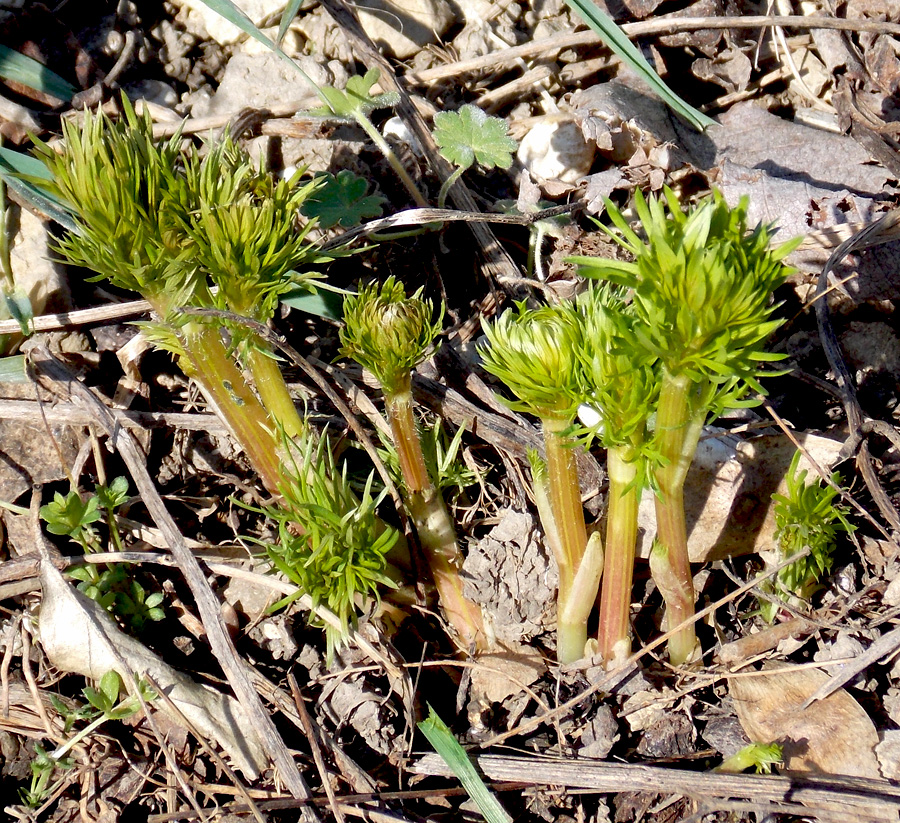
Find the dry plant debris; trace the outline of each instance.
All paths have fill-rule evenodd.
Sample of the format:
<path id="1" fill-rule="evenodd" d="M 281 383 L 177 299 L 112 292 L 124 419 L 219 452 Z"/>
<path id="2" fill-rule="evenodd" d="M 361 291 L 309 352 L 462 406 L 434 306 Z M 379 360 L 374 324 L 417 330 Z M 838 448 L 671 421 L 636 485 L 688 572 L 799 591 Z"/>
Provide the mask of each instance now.
<path id="1" fill-rule="evenodd" d="M 897 820 L 900 812 L 900 632 L 900 333 L 898 272 L 900 157 L 900 10 L 888 0 L 736 1 L 596 0 L 674 93 L 716 123 L 699 133 L 672 112 L 563 0 L 302 2 L 236 0 L 187 0 L 46 6 L 32 0 L 0 0 L 0 498 L 3 527 L 0 597 L 0 797 L 5 814 L 16 821 L 478 819 L 477 808 L 416 727 L 433 706 L 516 821 Z M 585 306 L 584 260 L 621 275 L 639 247 L 616 248 L 594 220 L 642 240 L 647 208 L 666 192 L 687 209 L 715 191 L 732 210 L 746 196 L 748 226 L 771 226 L 773 248 L 796 237 L 787 280 L 766 297 L 773 318 L 759 372 L 766 405 L 730 409 L 704 427 L 684 488 L 688 560 L 681 589 L 694 588 L 696 659 L 675 666 L 665 647 L 686 628 L 665 620 L 666 585 L 652 561 L 665 458 L 634 501 L 636 560 L 622 615 L 633 651 L 611 656 L 594 608 L 556 663 L 559 533 L 598 541 L 639 481 L 621 482 L 622 460 L 599 447 L 615 439 L 593 421 L 594 440 L 571 428 L 578 404 L 567 401 L 557 433 L 571 444 L 549 459 L 571 469 L 573 517 L 554 522 L 539 471 L 546 454 L 538 418 L 504 403 L 485 342 L 509 306 L 529 320 Z M 70 215 L 33 195 L 41 170 L 20 164 L 40 144 L 47 159 L 104 121 L 139 126 L 164 158 L 159 210 L 108 212 L 149 188 L 150 152 L 112 197 L 126 153 L 114 156 L 79 210 L 112 215 L 85 255 Z M 826 564 L 800 552 L 819 577 L 784 593 L 794 559 L 778 551 L 777 502 L 797 448 L 808 479 L 842 477 L 831 498 L 852 527 L 829 535 Z M 364 351 L 340 321 L 343 295 L 393 290 Z M 409 317 L 407 295 L 418 301 L 420 338 L 398 374 L 380 373 L 378 360 Z M 750 744 L 782 747 L 770 775 L 718 773 L 715 767 Z M 104 284 L 91 276 L 118 253 L 127 226 L 139 226 L 128 269 Z M 162 261 L 182 276 L 137 299 L 166 243 L 180 250 Z M 582 578 L 563 568 L 564 587 L 590 587 L 601 555 L 591 554 Z M 620 329 L 591 361 L 598 367 L 623 356 Z M 203 382 L 201 351 L 230 369 L 218 383 Z M 292 572 L 274 548 L 286 541 L 311 562 Z M 282 231 L 275 246 L 253 245 L 247 233 L 265 224 Z"/>

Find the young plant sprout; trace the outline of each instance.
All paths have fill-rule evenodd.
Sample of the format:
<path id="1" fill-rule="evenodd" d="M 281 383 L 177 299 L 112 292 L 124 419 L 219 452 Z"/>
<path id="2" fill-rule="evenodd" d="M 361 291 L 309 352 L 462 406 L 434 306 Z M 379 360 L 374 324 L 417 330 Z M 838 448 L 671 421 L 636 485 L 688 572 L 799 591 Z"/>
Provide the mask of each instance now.
<path id="1" fill-rule="evenodd" d="M 306 438 L 302 444 L 288 444 L 288 467 L 285 472 L 286 480 L 281 487 L 283 502 L 264 511 L 278 523 L 279 539 L 276 544 L 266 542 L 267 553 L 274 566 L 311 598 L 314 606 L 325 605 L 338 617 L 341 627 L 324 626 L 329 661 L 355 623 L 359 600 L 377 596 L 381 586 L 396 588 L 385 556 L 398 539 L 398 532 L 384 525 L 375 514 L 387 491 L 373 497 L 371 474 L 360 497 L 355 493 L 347 476 L 346 465 L 339 471 L 325 437 L 318 439 Z"/>
<path id="2" fill-rule="evenodd" d="M 848 508 L 834 500 L 839 494 L 840 474 L 834 473 L 831 477 L 833 485 L 825 485 L 821 481 L 807 482 L 807 470 L 797 471 L 801 454 L 798 450 L 793 459 L 786 475 L 787 495 L 773 494 L 776 529 L 775 537 L 777 562 L 780 563 L 805 547 L 809 547 L 809 554 L 784 568 L 762 585 L 763 592 L 794 607 L 801 607 L 815 590 L 818 580 L 831 570 L 834 550 L 839 533 L 851 533 L 856 529 L 847 519 Z M 778 604 L 770 599 L 760 598 L 760 610 L 765 620 L 771 623 L 779 611 Z"/>
<path id="3" fill-rule="evenodd" d="M 163 143 L 154 142 L 149 116 L 139 117 L 124 99 L 124 118 L 113 124 L 103 113 L 86 115 L 83 127 L 64 121 L 65 146 L 61 154 L 39 142 L 35 152 L 52 173 L 51 191 L 69 205 L 77 229 L 57 242 L 69 262 L 94 270 L 118 286 L 138 292 L 151 303 L 161 322 L 144 327 L 156 344 L 176 354 L 183 372 L 197 381 L 211 405 L 226 422 L 269 491 L 276 494 L 281 480 L 279 426 L 292 435 L 304 431 L 271 352 L 262 350 L 258 341 L 236 332 L 248 365 L 256 374 L 259 397 L 248 385 L 218 322 L 183 315 L 177 310 L 186 306 L 228 309 L 264 322 L 270 318 L 280 294 L 300 277 L 292 274 L 293 267 L 318 261 L 317 252 L 296 224 L 300 205 L 313 189 L 283 181 L 276 184 L 250 166 L 249 158 L 228 140 L 200 161 L 196 154 L 182 155 L 180 134 Z"/>
<path id="4" fill-rule="evenodd" d="M 604 279 L 631 289 L 636 335 L 640 345 L 659 362 L 661 384 L 651 447 L 656 456 L 651 478 L 656 492 L 657 538 L 651 558 L 651 571 L 667 605 L 667 626 L 673 629 L 694 614 L 694 596 L 683 502 L 683 486 L 704 424 L 727 408 L 755 405 L 748 392 L 765 393 L 758 380 L 761 363 L 780 359 L 779 355 L 765 353 L 764 341 L 782 322 L 773 318 L 772 294 L 789 272 L 782 259 L 797 245 L 793 242 L 771 251 L 772 228 L 760 225 L 748 233 L 746 200 L 732 210 L 717 191 L 686 213 L 672 192 L 666 189 L 665 202 L 636 194 L 635 205 L 646 239 L 641 239 L 609 200 L 606 209 L 617 230 L 605 231 L 635 257 L 633 262 L 575 257 L 583 275 Z M 691 659 L 697 646 L 693 625 L 680 629 L 669 641 L 670 660 L 676 665 Z"/>
<path id="5" fill-rule="evenodd" d="M 455 112 L 438 112 L 434 118 L 434 137 L 443 157 L 458 167 L 443 184 L 438 195 L 438 208 L 444 208 L 450 188 L 462 174 L 476 162 L 485 169 L 497 168 L 508 169 L 512 163 L 512 158 L 517 146 L 515 140 L 508 136 L 508 125 L 502 118 L 488 116 L 482 109 L 467 103 Z"/>
<path id="6" fill-rule="evenodd" d="M 346 297 L 344 304 L 344 326 L 340 332 L 342 354 L 356 361 L 373 374 L 383 389 L 386 409 L 403 479 L 404 498 L 431 570 L 440 600 L 448 619 L 466 648 L 486 649 L 488 644 L 479 607 L 464 596 L 460 572 L 463 558 L 456 541 L 455 530 L 442 496 L 428 473 L 415 420 L 411 386 L 411 371 L 431 354 L 442 324 L 442 310 L 435 319 L 432 303 L 421 298 L 421 289 L 407 298 L 403 285 L 390 277 L 384 283 L 362 286 L 356 296 Z"/>
<path id="7" fill-rule="evenodd" d="M 600 423 L 592 428 L 592 434 L 607 450 L 607 469 L 609 484 L 604 570 L 600 603 L 598 652 L 605 661 L 612 663 L 630 654 L 630 604 L 641 493 L 647 482 L 647 453 L 651 437 L 648 423 L 659 396 L 659 376 L 654 357 L 637 344 L 633 304 L 626 300 L 623 289 L 609 284 L 592 285 L 579 299 L 577 306 L 583 326 L 582 347 L 577 351 L 582 359 L 585 402 L 599 413 Z"/>
<path id="8" fill-rule="evenodd" d="M 533 414 L 541 420 L 546 454 L 546 472 L 537 461 L 532 461 L 535 494 L 548 542 L 556 557 L 560 579 L 557 606 L 557 655 L 561 663 L 573 662 L 584 657 L 587 635 L 587 620 L 596 598 L 603 564 L 602 541 L 595 533 L 588 542 L 572 437 L 570 432 L 580 400 L 581 372 L 578 354 L 583 345 L 582 328 L 575 310 L 567 305 L 529 309 L 523 303 L 503 313 L 494 323 L 483 325 L 489 346 L 481 351 L 484 368 L 504 382 L 519 400 L 507 402 L 511 408 Z"/>

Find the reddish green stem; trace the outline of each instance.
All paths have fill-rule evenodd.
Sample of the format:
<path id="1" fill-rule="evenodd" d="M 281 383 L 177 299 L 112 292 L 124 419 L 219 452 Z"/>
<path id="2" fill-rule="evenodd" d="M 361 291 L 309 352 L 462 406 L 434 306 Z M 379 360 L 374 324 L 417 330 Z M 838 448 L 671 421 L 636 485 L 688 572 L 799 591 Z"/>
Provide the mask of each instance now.
<path id="1" fill-rule="evenodd" d="M 557 654 L 560 663 L 570 663 L 583 658 L 587 634 L 586 622 L 581 619 L 569 623 L 566 618 L 576 612 L 568 605 L 573 592 L 573 587 L 587 544 L 587 536 L 575 455 L 571 441 L 563 433 L 572 424 L 566 419 L 546 418 L 542 420 L 545 444 L 550 498 L 559 546 L 556 558 L 560 577 L 558 600 Z M 589 599 L 592 603 L 596 595 L 595 590 Z"/>
<path id="2" fill-rule="evenodd" d="M 631 650 L 630 631 L 630 611 L 640 493 L 640 486 L 636 481 L 638 464 L 625 446 L 608 450 L 607 470 L 609 477 L 609 503 L 606 534 L 606 552 L 599 612 L 598 651 L 605 661 L 612 662 L 627 657 Z"/>
<path id="3" fill-rule="evenodd" d="M 282 479 L 278 444 L 271 419 L 257 397 L 248 386 L 243 375 L 227 351 L 217 327 L 198 323 L 190 323 L 183 328 L 184 357 L 180 358 L 183 371 L 200 385 L 208 401 L 230 429 L 269 492 L 274 495 L 279 495 L 279 485 Z"/>
<path id="4" fill-rule="evenodd" d="M 435 488 L 427 471 L 415 420 L 409 377 L 398 386 L 399 391 L 389 393 L 385 389 L 385 403 L 405 485 L 404 498 L 432 573 L 439 598 L 449 622 L 457 632 L 466 649 L 486 650 L 489 646 L 479 606 L 464 596 L 461 572 L 463 557 L 457 543 L 454 525 L 439 490 Z"/>
<path id="5" fill-rule="evenodd" d="M 683 489 L 688 470 L 695 454 L 705 415 L 704 410 L 696 410 L 696 399 L 700 393 L 699 389 L 686 375 L 672 375 L 666 369 L 664 373 L 656 424 L 661 464 L 655 473 L 659 491 L 656 501 L 657 537 L 666 553 L 669 579 L 658 584 L 667 605 L 667 625 L 672 629 L 693 615 L 695 598 L 689 557 L 683 499 Z M 675 666 L 684 663 L 693 655 L 696 644 L 695 628 L 692 624 L 677 632 L 669 641 L 670 660 Z"/>

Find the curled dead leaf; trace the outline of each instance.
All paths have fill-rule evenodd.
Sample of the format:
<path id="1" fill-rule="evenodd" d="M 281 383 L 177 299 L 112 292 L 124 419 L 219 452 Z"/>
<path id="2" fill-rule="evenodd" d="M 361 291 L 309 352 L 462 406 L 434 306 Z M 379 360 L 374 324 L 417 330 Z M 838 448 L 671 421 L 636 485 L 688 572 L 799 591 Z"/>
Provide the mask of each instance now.
<path id="1" fill-rule="evenodd" d="M 786 671 L 774 671 L 750 677 L 735 677 L 729 681 L 729 688 L 741 725 L 750 740 L 766 744 L 776 742 L 784 746 L 784 768 L 795 771 L 838 774 L 879 779 L 880 775 L 875 749 L 879 739 L 875 726 L 860 705 L 843 688 L 803 710 L 803 703 L 830 679 L 824 671 L 811 669 Z"/>
<path id="2" fill-rule="evenodd" d="M 80 674 L 98 681 L 110 670 L 116 670 L 124 682 L 131 682 L 133 674 L 150 674 L 178 709 L 213 746 L 218 743 L 243 773 L 253 780 L 269 763 L 259 738 L 240 705 L 235 699 L 199 684 L 171 667 L 137 640 L 121 631 L 104 610 L 68 583 L 51 563 L 42 563 L 41 580 L 43 595 L 39 624 L 41 645 L 51 662 L 60 670 Z M 159 711 L 169 713 L 164 701 L 155 704 Z M 175 715 L 176 723 L 184 722 Z"/>

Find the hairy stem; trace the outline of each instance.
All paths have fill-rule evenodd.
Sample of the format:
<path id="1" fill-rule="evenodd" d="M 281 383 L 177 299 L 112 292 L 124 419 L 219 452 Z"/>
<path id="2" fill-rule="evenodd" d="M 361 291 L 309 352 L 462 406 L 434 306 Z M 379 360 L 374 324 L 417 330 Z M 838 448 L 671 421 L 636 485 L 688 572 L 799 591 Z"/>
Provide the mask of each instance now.
<path id="1" fill-rule="evenodd" d="M 298 412 L 285 381 L 277 360 L 265 352 L 253 347 L 248 347 L 246 358 L 247 365 L 252 375 L 255 386 L 263 405 L 271 416 L 283 429 L 286 436 L 292 438 L 305 436 L 310 431 Z"/>
<path id="2" fill-rule="evenodd" d="M 546 418 L 542 420 L 545 444 L 550 496 L 559 545 L 556 559 L 559 569 L 558 615 L 563 616 L 572 593 L 576 575 L 587 545 L 587 537 L 574 449 L 570 440 L 563 434 L 570 424 L 566 419 Z M 582 622 L 574 625 L 558 622 L 558 658 L 561 663 L 570 663 L 583 657 L 587 633 L 586 625 Z"/>
<path id="3" fill-rule="evenodd" d="M 661 464 L 655 473 L 659 491 L 656 501 L 657 539 L 666 552 L 666 566 L 669 579 L 661 585 L 656 581 L 666 602 L 668 625 L 672 628 L 693 615 L 695 598 L 688 549 L 683 497 L 683 489 L 688 469 L 695 454 L 704 418 L 704 411 L 696 408 L 697 387 L 685 375 L 673 375 L 665 370 L 663 379 L 656 424 Z M 693 624 L 682 630 L 669 641 L 670 662 L 678 666 L 690 658 L 696 645 L 696 636 Z"/>
<path id="4" fill-rule="evenodd" d="M 457 167 L 445 181 L 442 185 L 438 197 L 438 208 L 443 209 L 446 204 L 446 200 L 450 189 L 468 167 Z"/>
<path id="5" fill-rule="evenodd" d="M 465 597 L 460 573 L 463 557 L 456 539 L 455 528 L 439 490 L 435 488 L 428 474 L 415 421 L 410 387 L 408 378 L 396 393 L 385 393 L 386 407 L 404 481 L 404 499 L 416 529 L 433 577 L 440 601 L 449 622 L 457 632 L 466 649 L 487 650 L 488 643 L 479 606 Z"/>
<path id="6" fill-rule="evenodd" d="M 627 447 L 611 448 L 608 453 L 609 497 L 606 536 L 606 555 L 599 614 L 598 650 L 605 661 L 613 661 L 626 657 L 630 652 L 630 610 L 640 494 L 640 488 L 636 480 L 637 464 Z"/>
<path id="7" fill-rule="evenodd" d="M 200 385 L 208 401 L 231 431 L 269 492 L 279 496 L 279 485 L 282 480 L 278 443 L 271 419 L 255 394 L 251 391 L 238 367 L 230 356 L 216 327 L 198 323 L 191 323 L 183 328 L 184 355 L 181 359 L 181 365 L 186 374 Z"/>

